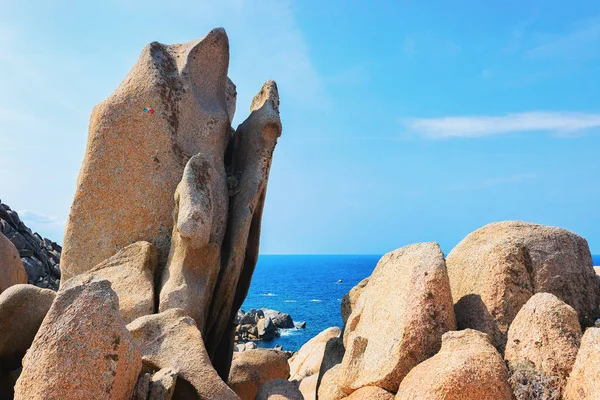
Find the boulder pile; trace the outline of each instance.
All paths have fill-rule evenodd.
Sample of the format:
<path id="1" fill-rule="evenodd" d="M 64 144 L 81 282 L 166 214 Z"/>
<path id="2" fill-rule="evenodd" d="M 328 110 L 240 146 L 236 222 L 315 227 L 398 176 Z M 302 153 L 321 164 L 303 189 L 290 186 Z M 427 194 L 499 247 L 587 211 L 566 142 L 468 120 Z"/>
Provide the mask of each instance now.
<path id="1" fill-rule="evenodd" d="M 346 399 L 459 400 L 600 399 L 598 387 L 600 358 L 597 328 L 591 327 L 600 315 L 600 278 L 595 273 L 586 239 L 563 229 L 515 221 L 508 221 L 488 225 L 468 235 L 445 259 L 436 243 L 425 243 L 410 245 L 384 255 L 370 277 L 364 279 L 343 298 L 341 308 L 344 329 L 331 328 L 316 336 L 290 358 L 290 382 L 297 384 L 305 399 L 334 400 Z"/>
<path id="2" fill-rule="evenodd" d="M 260 309 L 251 309 L 247 312 L 240 310 L 238 311 L 235 322 L 237 325 L 235 329 L 235 343 L 253 340 L 265 340 L 267 341 L 280 336 L 279 329 L 294 329 L 295 325 L 290 315 L 279 311 L 262 308 Z"/>
<path id="3" fill-rule="evenodd" d="M 16 211 L 12 210 L 8 205 L 4 204 L 0 201 L 0 236 L 4 235 L 13 244 L 17 251 L 26 273 L 26 281 L 21 283 L 29 283 L 37 286 L 41 288 L 46 288 L 54 290 L 58 290 L 61 278 L 60 261 L 62 249 L 58 244 L 31 231 L 23 222 Z"/>

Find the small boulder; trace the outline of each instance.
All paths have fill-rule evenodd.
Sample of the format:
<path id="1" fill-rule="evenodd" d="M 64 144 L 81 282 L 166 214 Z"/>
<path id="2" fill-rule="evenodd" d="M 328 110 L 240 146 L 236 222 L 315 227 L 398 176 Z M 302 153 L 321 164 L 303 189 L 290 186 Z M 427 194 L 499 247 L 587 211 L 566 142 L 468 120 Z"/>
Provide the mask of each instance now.
<path id="1" fill-rule="evenodd" d="M 305 400 L 316 400 L 317 390 L 318 374 L 313 374 L 302 379 L 299 383 L 299 389 L 303 396 Z"/>
<path id="2" fill-rule="evenodd" d="M 281 378 L 286 380 L 289 376 L 289 368 L 286 355 L 282 352 L 276 350 L 262 349 L 254 349 L 235 354 L 233 358 L 228 381 L 229 385 L 242 400 L 253 400 L 261 386 L 265 383 L 274 379 Z"/>
<path id="3" fill-rule="evenodd" d="M 530 274 L 532 263 L 528 250 L 520 239 L 502 237 L 498 238 L 490 237 L 472 244 L 472 240 L 466 240 L 457 245 L 447 257 L 446 263 L 450 280 L 453 298 L 456 302 L 454 307 L 458 330 L 470 328 L 486 333 L 496 348 L 503 354 L 506 343 L 508 328 L 520 309 L 534 293 L 533 284 Z"/>
<path id="4" fill-rule="evenodd" d="M 381 388 L 374 386 L 366 386 L 354 392 L 349 396 L 344 399 L 349 400 L 394 400 L 394 395 L 387 391 Z"/>
<path id="5" fill-rule="evenodd" d="M 600 347 L 600 328 L 588 328 L 584 333 L 574 366 L 568 379 L 565 391 L 563 396 L 564 400 L 600 400 L 600 391 L 598 387 L 600 380 L 600 354 L 598 350 Z"/>
<path id="6" fill-rule="evenodd" d="M 512 368 L 518 368 L 520 364 L 529 364 L 542 373 L 549 375 L 558 376 L 564 379 L 569 375 L 575 361 L 580 344 L 581 332 L 577 312 L 554 295 L 549 293 L 537 293 L 523 306 L 513 321 L 508 332 L 508 339 L 505 352 L 505 358 Z"/>
<path id="7" fill-rule="evenodd" d="M 193 393 L 201 399 L 222 400 L 234 400 L 238 397 L 220 378 L 212 366 L 204 345 L 201 334 L 192 318 L 186 315 L 182 309 L 170 309 L 161 313 L 141 317 L 128 324 L 127 328 L 141 349 L 144 365 L 155 369 L 172 368 L 176 370 L 178 375 L 175 396 Z"/>
<path id="8" fill-rule="evenodd" d="M 246 313 L 244 315 L 240 316 L 240 320 L 239 324 L 241 325 L 245 325 L 247 324 L 252 325 L 256 325 L 259 319 L 264 317 L 265 316 L 262 310 L 252 308 L 254 309 L 251 309 Z"/>
<path id="9" fill-rule="evenodd" d="M 364 386 L 377 386 L 392 392 L 396 392 L 401 381 L 413 367 L 437 353 L 441 345 L 441 338 L 445 332 L 456 329 L 456 325 L 450 286 L 443 254 L 437 243 L 420 243 L 407 246 L 384 255 L 377 265 L 360 297 L 359 306 L 353 310 L 346 326 L 345 337 L 346 350 L 341 366 L 341 387 L 346 393 L 350 393 Z"/>
<path id="10" fill-rule="evenodd" d="M 396 396 L 395 400 L 417 400 L 421 399 L 436 400 L 511 400 L 513 395 L 508 380 L 508 372 L 501 356 L 489 340 L 486 334 L 470 329 L 450 332 L 443 334 L 441 351 L 431 358 L 421 363 L 411 370 L 401 383 Z"/>
<path id="11" fill-rule="evenodd" d="M 303 345 L 297 353 L 289 359 L 290 373 L 290 380 L 295 380 L 299 381 L 306 377 L 314 374 L 318 375 L 324 355 L 327 342 L 332 338 L 339 337 L 341 333 L 340 327 L 330 327 L 323 331 Z"/>
<path id="12" fill-rule="evenodd" d="M 320 380 L 318 383 L 317 391 L 319 400 L 339 400 L 344 398 L 348 395 L 342 391 L 339 384 L 340 380 L 339 374 L 341 369 L 341 364 L 338 364 L 327 370 L 321 375 L 319 376 Z"/>
<path id="13" fill-rule="evenodd" d="M 290 329 L 295 327 L 294 323 L 290 315 L 285 313 L 279 312 L 279 311 L 262 308 L 264 315 L 272 320 L 274 325 L 278 328 L 283 329 Z"/>
<path id="14" fill-rule="evenodd" d="M 152 377 L 149 390 L 148 400 L 171 400 L 173 397 L 177 380 L 177 371 L 171 368 L 163 368 L 155 373 Z"/>
<path id="15" fill-rule="evenodd" d="M 256 395 L 255 400 L 304 400 L 302 394 L 295 383 L 294 383 L 282 378 L 278 378 L 270 381 L 262 385 Z"/>
<path id="16" fill-rule="evenodd" d="M 12 286 L 18 284 L 27 284 L 27 274 L 19 255 L 19 253 L 13 243 L 0 232 L 0 293 Z"/>
<path id="17" fill-rule="evenodd" d="M 0 294 L 0 338 L 0 365 L 3 370 L 12 370 L 20 367 L 22 358 L 30 347 L 41 324 L 56 297 L 56 293 L 48 289 L 42 289 L 32 285 L 24 284 L 18 284 L 10 287 Z"/>
<path id="18" fill-rule="evenodd" d="M 63 282 L 60 289 L 65 289 L 86 283 L 108 280 L 119 298 L 120 310 L 127 324 L 140 316 L 154 314 L 154 277 L 158 261 L 158 253 L 155 247 L 148 242 L 140 241 L 127 246 L 111 257 L 96 266 L 87 273 L 83 273 Z"/>
<path id="19" fill-rule="evenodd" d="M 109 281 L 100 281 L 60 291 L 42 323 L 36 336 L 23 361 L 23 369 L 15 387 L 15 399 L 30 400 L 57 398 L 62 400 L 79 399 L 127 399 L 131 396 L 141 368 L 141 359 L 140 352 L 126 328 L 120 312 L 117 295 L 111 288 Z"/>
<path id="20" fill-rule="evenodd" d="M 277 328 L 269 316 L 259 319 L 257 323 L 256 327 L 258 331 L 258 337 L 263 340 L 270 340 L 278 336 L 278 332 Z"/>

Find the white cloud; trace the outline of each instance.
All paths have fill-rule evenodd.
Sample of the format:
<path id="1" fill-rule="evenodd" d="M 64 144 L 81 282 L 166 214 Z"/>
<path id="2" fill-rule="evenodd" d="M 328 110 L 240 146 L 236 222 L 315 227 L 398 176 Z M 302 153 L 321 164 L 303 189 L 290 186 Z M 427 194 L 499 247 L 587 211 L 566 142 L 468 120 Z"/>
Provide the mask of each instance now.
<path id="1" fill-rule="evenodd" d="M 417 119 L 407 119 L 403 121 L 409 132 L 431 139 L 456 138 L 474 138 L 518 132 L 543 131 L 557 133 L 568 136 L 580 133 L 586 130 L 600 127 L 600 114 L 571 112 L 525 112 L 503 115 L 505 116 L 459 116 Z"/>
<path id="2" fill-rule="evenodd" d="M 24 221 L 27 226 L 28 223 L 39 224 L 65 225 L 67 219 L 41 213 L 39 213 L 25 209 L 21 210 L 16 210 L 20 218 Z"/>
<path id="3" fill-rule="evenodd" d="M 479 190 L 493 187 L 503 185 L 515 184 L 527 182 L 535 180 L 539 178 L 538 173 L 523 173 L 514 175 L 488 178 L 474 182 L 462 182 L 449 185 L 443 187 L 442 190 L 449 191 L 464 191 Z"/>

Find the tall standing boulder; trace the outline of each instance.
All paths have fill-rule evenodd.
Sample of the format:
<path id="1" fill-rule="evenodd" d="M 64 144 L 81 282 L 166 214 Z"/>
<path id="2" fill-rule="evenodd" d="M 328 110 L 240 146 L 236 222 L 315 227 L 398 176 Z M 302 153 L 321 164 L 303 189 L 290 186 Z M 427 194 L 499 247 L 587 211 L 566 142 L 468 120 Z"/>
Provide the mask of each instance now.
<path id="1" fill-rule="evenodd" d="M 340 373 L 342 378 L 341 387 L 344 392 L 350 393 L 364 386 L 378 386 L 388 391 L 395 392 L 406 374 L 416 365 L 437 353 L 441 345 L 442 334 L 450 330 L 455 330 L 456 325 L 449 282 L 443 254 L 437 243 L 420 243 L 407 246 L 384 255 L 375 268 L 361 297 L 361 307 L 353 310 L 349 320 L 355 321 L 352 326 L 346 325 L 347 343 Z"/>
<path id="2" fill-rule="evenodd" d="M 480 329 L 489 334 L 498 348 L 505 339 L 506 328 L 530 294 L 542 292 L 552 293 L 577 311 L 582 326 L 591 326 L 599 315 L 600 297 L 600 286 L 594 272 L 589 248 L 586 239 L 564 229 L 519 221 L 503 221 L 489 224 L 469 234 L 448 255 L 447 264 L 453 295 L 456 305 L 457 321 L 461 329 L 467 328 Z"/>
<path id="3" fill-rule="evenodd" d="M 11 286 L 18 284 L 27 284 L 27 275 L 24 267 L 19 257 L 19 253 L 13 244 L 0 231 L 0 294 L 2 292 Z"/>
<path id="4" fill-rule="evenodd" d="M 173 226 L 171 214 L 175 206 L 173 195 L 189 158 L 201 152 L 211 157 L 214 165 L 214 179 L 226 188 L 226 173 L 223 159 L 230 135 L 231 103 L 232 91 L 228 77 L 229 43 L 225 31 L 221 28 L 212 30 L 206 37 L 185 44 L 165 45 L 154 42 L 145 47 L 138 61 L 121 84 L 109 98 L 94 108 L 90 122 L 87 148 L 77 183 L 77 188 L 66 227 L 61 265 L 64 280 L 89 270 L 122 248 L 136 241 L 149 241 L 157 247 L 161 260 L 165 260 L 169 251 L 169 239 Z"/>
<path id="5" fill-rule="evenodd" d="M 231 161 L 229 168 L 230 201 L 227 227 L 228 234 L 224 241 L 222 266 L 211 303 L 208 329 L 206 337 L 207 348 L 215 365 L 221 376 L 227 376 L 233 351 L 233 342 L 236 316 L 248 292 L 251 280 L 258 257 L 262 216 L 273 152 L 282 131 L 279 109 L 279 96 L 277 86 L 274 81 L 267 81 L 252 101 L 250 115 L 236 130 L 231 147 Z"/>
<path id="6" fill-rule="evenodd" d="M 161 313 L 141 317 L 128 324 L 127 328 L 141 349 L 144 367 L 156 370 L 164 368 L 171 368 L 177 371 L 177 381 L 174 397 L 182 396 L 186 393 L 194 398 L 205 400 L 234 400 L 238 399 L 234 392 L 221 380 L 212 366 L 204 345 L 201 334 L 194 321 L 181 309 L 170 309 Z"/>
<path id="7" fill-rule="evenodd" d="M 140 316 L 154 314 L 154 298 L 155 272 L 157 268 L 158 258 L 157 250 L 151 243 L 142 241 L 130 245 L 124 248 L 86 273 L 78 275 L 64 282 L 62 286 L 62 290 L 83 284 L 104 280 L 108 280 L 119 298 L 119 305 L 121 313 L 127 324 Z"/>
<path id="8" fill-rule="evenodd" d="M 132 393 L 141 368 L 141 357 L 140 352 L 126 328 L 119 310 L 117 295 L 112 290 L 108 281 L 100 281 L 60 291 L 42 323 L 31 347 L 23 360 L 23 369 L 15 387 L 15 400 L 59 399 L 63 400 L 88 399 L 128 399 Z"/>
<path id="9" fill-rule="evenodd" d="M 460 331 L 449 332 L 443 335 L 440 353 L 414 367 L 401 383 L 396 396 L 395 400 L 417 400 L 421 399 L 436 400 L 512 400 L 512 391 L 508 381 L 508 371 L 501 356 L 490 342 L 486 334 L 470 329 Z"/>
<path id="10" fill-rule="evenodd" d="M 12 286 L 0 294 L 0 370 L 13 370 L 20 367 L 22 358 L 30 347 L 42 323 L 56 296 L 54 291 L 47 289 L 42 289 L 26 283 Z"/>
<path id="11" fill-rule="evenodd" d="M 167 264 L 162 273 L 161 280 L 159 311 L 164 311 L 171 308 L 181 308 L 196 321 L 199 329 L 203 332 L 214 290 L 220 270 L 222 241 L 225 234 L 228 202 L 227 187 L 224 180 L 214 174 L 217 169 L 208 155 L 199 154 L 192 157 L 186 165 L 182 179 L 175 192 L 174 226 L 170 251 Z"/>
<path id="12" fill-rule="evenodd" d="M 582 334 L 578 319 L 577 312 L 571 307 L 552 294 L 546 293 L 537 293 L 524 305 L 515 318 L 508 332 L 508 339 L 505 352 L 505 358 L 512 369 L 518 369 L 521 364 L 529 365 L 544 374 L 558 377 L 564 380 L 568 377 L 575 362 Z"/>
<path id="13" fill-rule="evenodd" d="M 600 382 L 600 346 L 600 328 L 588 328 L 583 335 L 575 363 L 568 379 L 563 398 L 566 400 L 600 400 L 600 389 L 597 387 Z"/>

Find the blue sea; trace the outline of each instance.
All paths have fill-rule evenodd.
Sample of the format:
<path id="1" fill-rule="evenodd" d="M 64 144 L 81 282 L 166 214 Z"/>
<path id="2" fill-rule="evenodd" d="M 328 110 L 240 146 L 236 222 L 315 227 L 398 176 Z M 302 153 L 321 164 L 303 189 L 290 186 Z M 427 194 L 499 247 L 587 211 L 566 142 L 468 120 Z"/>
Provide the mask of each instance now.
<path id="1" fill-rule="evenodd" d="M 242 307 L 244 311 L 254 308 L 264 307 L 290 314 L 295 323 L 306 321 L 306 329 L 280 330 L 281 337 L 267 342 L 257 342 L 258 347 L 271 347 L 282 345 L 284 350 L 296 351 L 307 341 L 326 328 L 333 326 L 342 327 L 340 307 L 342 297 L 360 281 L 371 274 L 381 255 L 260 255 L 252 280 L 248 295 Z"/>
<path id="2" fill-rule="evenodd" d="M 265 307 L 290 314 L 295 323 L 306 321 L 306 329 L 281 330 L 281 336 L 271 341 L 257 342 L 257 346 L 271 348 L 277 345 L 282 345 L 284 350 L 296 351 L 307 341 L 326 328 L 333 326 L 342 327 L 340 305 L 342 297 L 353 287 L 364 278 L 370 275 L 381 255 L 260 255 L 248 295 L 242 307 L 246 312 L 251 308 Z M 600 265 L 600 255 L 593 256 L 594 265 Z"/>

